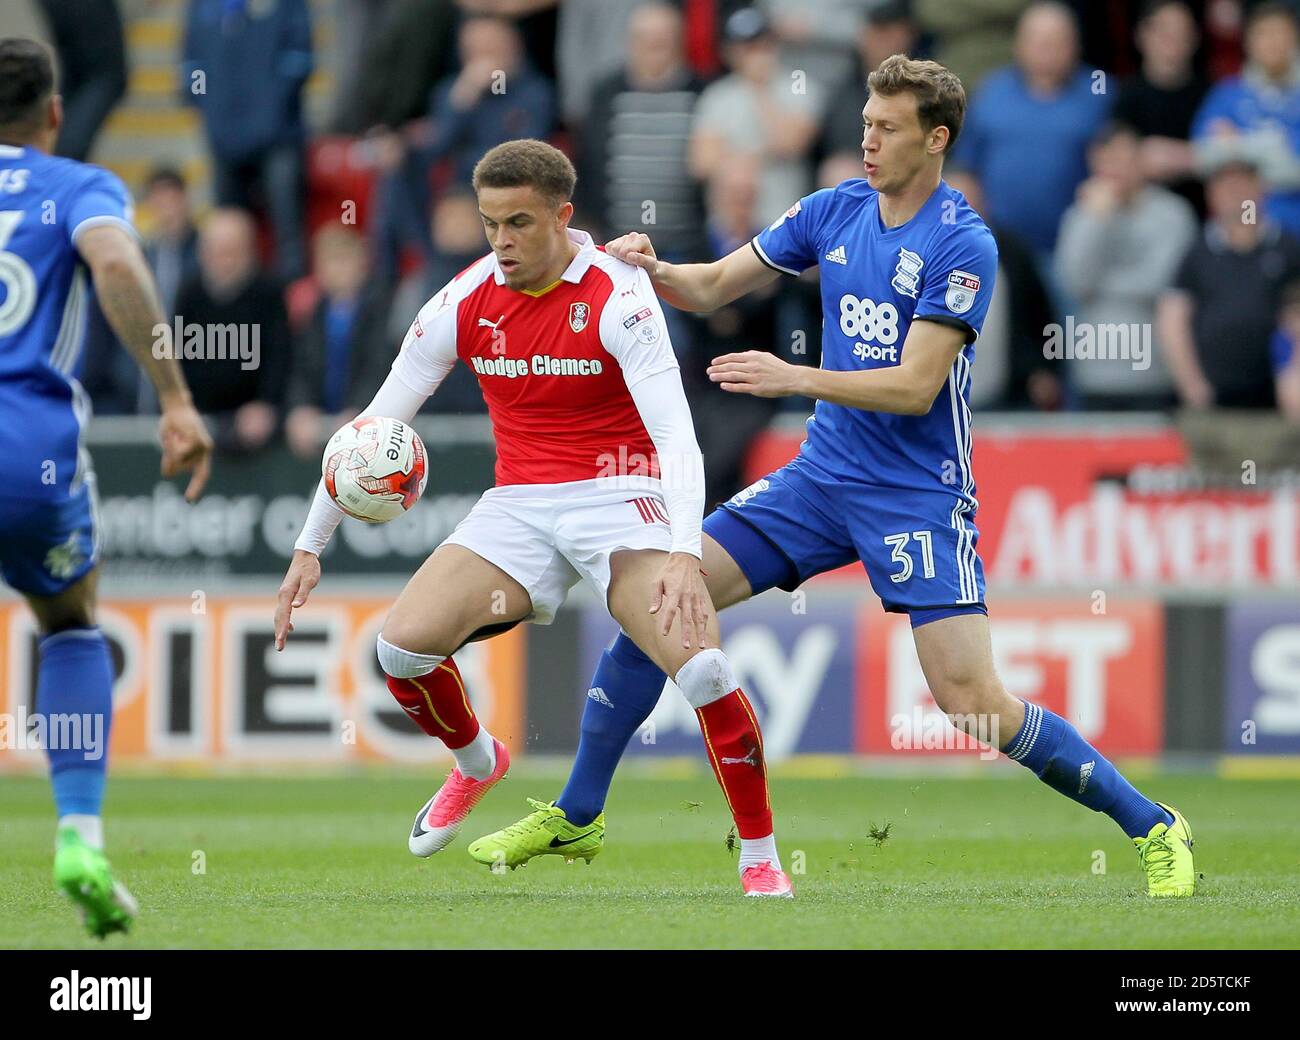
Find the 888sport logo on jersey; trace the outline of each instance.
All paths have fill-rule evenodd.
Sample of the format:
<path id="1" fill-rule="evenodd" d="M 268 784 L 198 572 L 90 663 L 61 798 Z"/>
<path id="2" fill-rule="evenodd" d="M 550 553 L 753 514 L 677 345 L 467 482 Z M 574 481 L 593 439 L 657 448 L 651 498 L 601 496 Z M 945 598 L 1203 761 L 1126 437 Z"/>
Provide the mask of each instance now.
<path id="1" fill-rule="evenodd" d="M 850 293 L 841 296 L 839 303 L 839 328 L 845 337 L 855 339 L 853 354 L 861 361 L 898 362 L 899 313 L 895 305 L 887 301 L 878 303 L 866 297 L 860 298 Z"/>

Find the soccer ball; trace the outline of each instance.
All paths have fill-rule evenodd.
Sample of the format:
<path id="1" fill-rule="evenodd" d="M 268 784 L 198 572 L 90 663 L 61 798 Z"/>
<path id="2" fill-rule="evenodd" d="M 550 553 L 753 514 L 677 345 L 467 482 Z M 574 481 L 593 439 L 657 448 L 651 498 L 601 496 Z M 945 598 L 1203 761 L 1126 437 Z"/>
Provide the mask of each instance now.
<path id="1" fill-rule="evenodd" d="M 374 524 L 390 521 L 409 509 L 423 493 L 427 479 L 426 455 L 423 443 L 409 424 L 390 417 L 365 416 L 348 423 L 331 436 L 324 451 L 322 470 L 326 489 L 336 505 L 351 517 Z"/>

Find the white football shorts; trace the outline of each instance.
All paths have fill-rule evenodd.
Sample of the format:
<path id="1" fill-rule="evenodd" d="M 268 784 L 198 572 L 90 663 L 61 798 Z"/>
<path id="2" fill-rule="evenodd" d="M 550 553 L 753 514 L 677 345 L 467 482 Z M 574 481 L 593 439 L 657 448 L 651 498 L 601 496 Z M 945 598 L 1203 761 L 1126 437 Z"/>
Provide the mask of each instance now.
<path id="1" fill-rule="evenodd" d="M 595 479 L 565 483 L 497 486 L 487 491 L 443 543 L 461 545 L 500 568 L 521 584 L 530 596 L 533 609 L 527 620 L 540 624 L 550 624 L 574 584 L 583 579 L 607 603 L 611 555 L 620 549 L 671 551 L 672 539 L 667 509 L 654 481 L 632 489 L 607 487 L 609 481 Z"/>

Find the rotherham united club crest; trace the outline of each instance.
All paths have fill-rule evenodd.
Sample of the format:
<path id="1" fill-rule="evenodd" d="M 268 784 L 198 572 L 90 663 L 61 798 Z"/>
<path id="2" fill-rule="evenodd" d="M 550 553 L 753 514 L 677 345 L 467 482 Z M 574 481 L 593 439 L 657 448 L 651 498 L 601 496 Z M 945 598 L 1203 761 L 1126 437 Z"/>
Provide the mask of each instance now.
<path id="1" fill-rule="evenodd" d="M 589 307 L 587 303 L 581 302 L 571 304 L 569 322 L 571 328 L 573 332 L 578 333 L 582 332 L 585 328 L 588 322 L 589 316 Z"/>

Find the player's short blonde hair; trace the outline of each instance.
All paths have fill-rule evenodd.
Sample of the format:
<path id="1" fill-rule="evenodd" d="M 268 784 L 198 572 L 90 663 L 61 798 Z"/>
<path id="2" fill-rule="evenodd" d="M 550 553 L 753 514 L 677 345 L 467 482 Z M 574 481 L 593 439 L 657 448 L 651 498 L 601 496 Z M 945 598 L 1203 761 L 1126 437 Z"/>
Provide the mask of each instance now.
<path id="1" fill-rule="evenodd" d="M 966 94 L 959 77 L 941 64 L 931 60 L 915 60 L 901 54 L 895 54 L 884 60 L 867 78 L 868 93 L 890 97 L 905 93 L 912 94 L 916 99 L 920 124 L 927 133 L 939 126 L 945 126 L 950 132 L 945 152 L 950 151 L 957 139 L 963 125 L 966 106 Z"/>
<path id="2" fill-rule="evenodd" d="M 500 188 L 531 186 L 540 194 L 553 201 L 557 208 L 572 198 L 576 182 L 576 174 L 573 164 L 563 152 L 541 140 L 533 139 L 519 139 L 505 142 L 490 149 L 474 167 L 472 182 L 476 192 L 485 187 Z"/>

